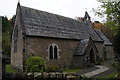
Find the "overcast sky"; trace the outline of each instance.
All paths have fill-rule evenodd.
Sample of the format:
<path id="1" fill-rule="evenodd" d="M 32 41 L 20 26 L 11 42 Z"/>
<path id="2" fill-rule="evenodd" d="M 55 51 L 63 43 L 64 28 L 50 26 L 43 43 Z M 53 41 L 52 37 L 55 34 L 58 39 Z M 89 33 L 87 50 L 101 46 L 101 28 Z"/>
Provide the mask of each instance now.
<path id="1" fill-rule="evenodd" d="M 99 20 L 97 21 L 102 21 L 101 19 L 96 16 L 95 16 L 93 12 L 91 12 L 92 10 L 92 8 L 97 8 L 100 4 L 101 3 L 97 2 L 97 0 L 20 0 L 20 4 L 23 6 L 24 6 L 37 9 L 44 11 L 45 11 L 56 14 L 72 18 L 79 17 L 83 17 L 85 13 L 85 11 L 87 11 L 91 17 L 92 21 Z M 16 11 L 16 7 L 17 7 L 18 0 L 0 0 L 0 16 L 8 16 L 6 17 L 11 18 L 14 14 L 15 16 Z"/>

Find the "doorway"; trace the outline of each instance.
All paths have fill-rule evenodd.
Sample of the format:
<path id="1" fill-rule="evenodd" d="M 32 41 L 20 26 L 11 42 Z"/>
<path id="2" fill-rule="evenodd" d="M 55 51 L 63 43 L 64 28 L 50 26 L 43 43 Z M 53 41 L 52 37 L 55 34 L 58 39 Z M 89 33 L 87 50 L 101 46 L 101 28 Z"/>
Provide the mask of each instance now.
<path id="1" fill-rule="evenodd" d="M 91 49 L 90 52 L 90 63 L 95 63 L 95 55 L 93 49 Z"/>

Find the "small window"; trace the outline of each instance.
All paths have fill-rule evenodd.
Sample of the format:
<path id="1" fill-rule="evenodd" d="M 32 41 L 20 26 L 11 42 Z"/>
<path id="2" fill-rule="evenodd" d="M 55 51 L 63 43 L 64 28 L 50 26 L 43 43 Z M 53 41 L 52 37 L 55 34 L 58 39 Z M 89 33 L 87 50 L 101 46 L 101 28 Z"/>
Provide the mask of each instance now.
<path id="1" fill-rule="evenodd" d="M 49 58 L 50 60 L 54 59 L 58 59 L 59 57 L 59 50 L 57 45 L 55 44 L 51 44 L 48 48 L 49 52 L 49 54 L 48 52 Z"/>
<path id="2" fill-rule="evenodd" d="M 54 59 L 58 59 L 58 52 L 57 54 L 58 51 L 56 45 L 54 48 Z"/>
<path id="3" fill-rule="evenodd" d="M 49 49 L 49 55 L 50 53 L 49 58 L 52 59 L 53 59 L 53 47 L 51 45 Z"/>
<path id="4" fill-rule="evenodd" d="M 18 27 L 16 25 L 14 32 L 14 53 L 17 52 L 17 44 L 18 32 Z"/>

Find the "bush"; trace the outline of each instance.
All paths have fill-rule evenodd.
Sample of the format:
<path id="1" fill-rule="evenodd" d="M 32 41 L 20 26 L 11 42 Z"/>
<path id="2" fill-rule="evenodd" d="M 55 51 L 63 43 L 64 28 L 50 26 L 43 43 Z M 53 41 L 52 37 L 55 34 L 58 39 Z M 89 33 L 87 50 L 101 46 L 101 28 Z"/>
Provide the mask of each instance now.
<path id="1" fill-rule="evenodd" d="M 59 71 L 59 67 L 57 66 L 50 66 L 47 68 L 47 72 L 55 72 Z"/>
<path id="2" fill-rule="evenodd" d="M 38 72 L 42 72 L 46 70 L 46 66 L 45 62 L 43 58 L 34 56 L 31 56 L 27 58 L 26 63 L 26 70 L 25 68 L 26 72 L 33 72 L 31 73 Z"/>
<path id="3" fill-rule="evenodd" d="M 112 62 L 111 64 L 110 62 L 110 65 L 115 67 L 116 66 L 116 62 Z"/>

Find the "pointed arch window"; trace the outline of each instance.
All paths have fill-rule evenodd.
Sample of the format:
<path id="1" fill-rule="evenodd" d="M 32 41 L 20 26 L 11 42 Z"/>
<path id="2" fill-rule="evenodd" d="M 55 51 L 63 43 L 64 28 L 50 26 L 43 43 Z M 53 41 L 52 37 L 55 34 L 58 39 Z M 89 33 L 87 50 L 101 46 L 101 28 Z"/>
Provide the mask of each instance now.
<path id="1" fill-rule="evenodd" d="M 58 52 L 57 54 L 58 51 L 56 46 L 54 46 L 54 59 L 58 59 Z"/>
<path id="2" fill-rule="evenodd" d="M 48 52 L 49 60 L 56 59 L 60 58 L 59 57 L 59 50 L 57 45 L 55 44 L 50 44 L 48 48 L 49 51 Z"/>
<path id="3" fill-rule="evenodd" d="M 49 49 L 49 59 L 53 59 L 53 49 L 52 44 Z"/>

